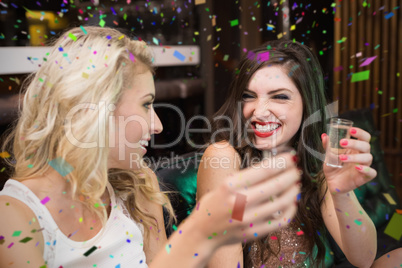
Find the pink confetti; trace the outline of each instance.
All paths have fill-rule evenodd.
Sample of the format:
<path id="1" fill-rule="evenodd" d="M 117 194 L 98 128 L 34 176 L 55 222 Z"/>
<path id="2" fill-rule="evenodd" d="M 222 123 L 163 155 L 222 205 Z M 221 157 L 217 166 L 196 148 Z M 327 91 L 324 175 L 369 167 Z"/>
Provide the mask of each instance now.
<path id="1" fill-rule="evenodd" d="M 41 200 L 41 202 L 44 206 L 49 200 L 50 202 L 50 198 L 47 196 Z"/>
<path id="2" fill-rule="evenodd" d="M 367 58 L 359 67 L 367 66 L 368 65 L 378 57 L 376 56 L 372 56 L 374 57 Z"/>
<path id="3" fill-rule="evenodd" d="M 131 52 L 129 53 L 130 55 L 130 60 L 133 62 L 135 62 L 135 58 L 133 54 Z"/>
<path id="4" fill-rule="evenodd" d="M 336 67 L 333 69 L 334 71 L 335 72 L 343 70 L 343 66 L 339 66 L 337 67 Z"/>
<path id="5" fill-rule="evenodd" d="M 15 244 L 13 242 L 7 247 L 10 248 Z"/>
<path id="6" fill-rule="evenodd" d="M 271 240 L 275 240 L 279 239 L 275 236 L 271 236 L 271 238 L 270 236 Z"/>
<path id="7" fill-rule="evenodd" d="M 266 52 L 258 54 L 258 60 L 259 62 L 263 62 L 269 60 L 270 57 L 269 52 L 269 51 Z"/>
<path id="8" fill-rule="evenodd" d="M 92 53 L 96 55 L 97 53 L 97 51 L 95 51 Z"/>

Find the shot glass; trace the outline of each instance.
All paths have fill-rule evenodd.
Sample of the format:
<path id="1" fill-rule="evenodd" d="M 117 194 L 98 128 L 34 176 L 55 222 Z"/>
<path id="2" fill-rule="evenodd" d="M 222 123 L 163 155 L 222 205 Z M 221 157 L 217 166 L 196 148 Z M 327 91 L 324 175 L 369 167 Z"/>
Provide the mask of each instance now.
<path id="1" fill-rule="evenodd" d="M 350 134 L 349 130 L 353 125 L 353 121 L 348 120 L 339 118 L 331 118 L 330 123 L 328 129 L 329 135 L 329 140 L 327 144 L 325 162 L 327 166 L 342 168 L 343 162 L 339 158 L 339 154 L 347 154 L 348 150 L 340 146 L 340 139 L 350 139 Z"/>

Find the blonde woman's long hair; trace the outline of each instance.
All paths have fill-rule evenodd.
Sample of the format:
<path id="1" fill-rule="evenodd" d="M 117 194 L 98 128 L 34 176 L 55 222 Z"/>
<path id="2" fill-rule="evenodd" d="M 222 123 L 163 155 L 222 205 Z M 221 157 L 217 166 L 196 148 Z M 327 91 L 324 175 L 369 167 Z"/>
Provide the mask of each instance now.
<path id="1" fill-rule="evenodd" d="M 136 198 L 141 193 L 151 202 L 164 206 L 170 214 L 170 221 L 175 218 L 171 204 L 165 194 L 155 190 L 147 169 L 136 170 L 108 169 L 108 140 L 109 119 L 113 114 L 113 109 L 108 109 L 109 105 L 118 103 L 124 89 L 128 88 L 133 76 L 144 68 L 153 72 L 151 53 L 145 42 L 133 40 L 112 28 L 88 27 L 82 28 L 74 28 L 67 31 L 53 43 L 53 47 L 40 69 L 26 80 L 26 88 L 23 103 L 16 126 L 6 140 L 3 149 L 11 149 L 15 158 L 14 167 L 13 178 L 20 181 L 43 175 L 50 169 L 50 160 L 64 167 L 59 172 L 69 172 L 64 178 L 71 183 L 72 198 L 81 202 L 92 212 L 99 216 L 104 225 L 108 214 L 102 205 L 101 197 L 105 190 L 107 182 L 111 183 L 117 195 L 122 198 L 132 219 L 143 224 L 145 235 L 144 243 L 146 243 L 151 230 L 157 232 L 159 228 L 154 216 L 145 211 Z M 97 145 L 93 146 L 93 141 L 97 141 Z M 105 114 L 100 116 L 100 111 Z"/>

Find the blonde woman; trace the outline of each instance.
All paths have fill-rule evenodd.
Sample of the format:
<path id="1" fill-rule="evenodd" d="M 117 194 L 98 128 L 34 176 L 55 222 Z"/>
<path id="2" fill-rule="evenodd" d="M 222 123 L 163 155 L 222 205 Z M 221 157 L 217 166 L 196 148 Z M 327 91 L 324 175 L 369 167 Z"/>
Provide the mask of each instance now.
<path id="1" fill-rule="evenodd" d="M 197 267 L 205 265 L 214 251 L 220 246 L 258 237 L 283 226 L 295 214 L 296 206 L 294 200 L 299 190 L 296 183 L 300 177 L 290 154 L 282 155 L 287 168 L 273 168 L 269 173 L 263 163 L 250 169 L 228 175 L 216 189 L 203 197 L 192 214 L 167 241 L 162 214 L 163 205 L 173 217 L 172 207 L 166 196 L 160 192 L 156 176 L 141 161 L 151 136 L 162 132 L 162 125 L 152 106 L 155 95 L 151 54 L 144 42 L 134 41 L 116 30 L 96 27 L 70 29 L 57 40 L 45 63 L 31 78 L 26 90 L 19 119 L 6 144 L 12 146 L 15 172 L 0 193 L 0 267 L 148 267 Z M 284 211 L 283 218 L 275 219 L 269 215 L 278 210 Z M 268 198 L 274 195 L 279 197 L 273 202 Z"/>

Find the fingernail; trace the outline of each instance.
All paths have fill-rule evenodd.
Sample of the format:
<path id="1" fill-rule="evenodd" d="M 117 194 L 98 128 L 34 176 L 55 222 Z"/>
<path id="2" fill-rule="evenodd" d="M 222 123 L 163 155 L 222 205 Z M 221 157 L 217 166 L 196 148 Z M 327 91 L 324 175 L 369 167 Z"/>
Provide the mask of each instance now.
<path id="1" fill-rule="evenodd" d="M 351 128 L 350 131 L 351 134 L 356 134 L 357 132 L 358 131 L 354 128 Z"/>
<path id="2" fill-rule="evenodd" d="M 340 142 L 340 145 L 343 146 L 347 146 L 348 145 L 348 141 L 344 139 L 343 138 Z"/>
<path id="3" fill-rule="evenodd" d="M 364 169 L 363 168 L 361 165 L 356 165 L 355 168 L 360 171 Z"/>
<path id="4" fill-rule="evenodd" d="M 321 140 L 323 140 L 323 139 L 326 135 L 326 133 L 323 133 L 321 136 Z"/>
<path id="5" fill-rule="evenodd" d="M 341 154 L 340 156 L 339 154 L 339 159 L 342 161 L 348 160 L 349 157 L 347 155 Z"/>

